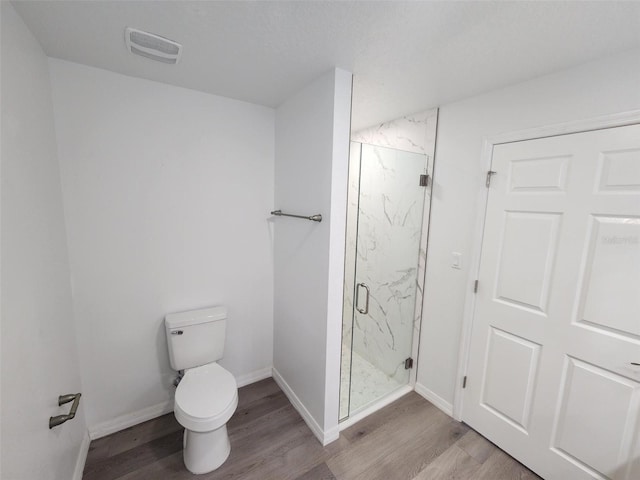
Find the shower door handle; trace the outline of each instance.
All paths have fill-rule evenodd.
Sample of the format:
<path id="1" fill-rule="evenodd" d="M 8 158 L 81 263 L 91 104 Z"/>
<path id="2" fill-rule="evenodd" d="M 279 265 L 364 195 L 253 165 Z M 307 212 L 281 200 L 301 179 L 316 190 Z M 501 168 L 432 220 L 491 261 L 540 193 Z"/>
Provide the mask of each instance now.
<path id="1" fill-rule="evenodd" d="M 356 308 L 360 314 L 368 314 L 369 310 L 369 303 L 370 291 L 368 286 L 364 283 L 359 283 L 356 287 Z M 363 309 L 359 308 L 359 297 L 360 287 L 363 287 L 366 291 L 366 295 L 365 308 Z"/>

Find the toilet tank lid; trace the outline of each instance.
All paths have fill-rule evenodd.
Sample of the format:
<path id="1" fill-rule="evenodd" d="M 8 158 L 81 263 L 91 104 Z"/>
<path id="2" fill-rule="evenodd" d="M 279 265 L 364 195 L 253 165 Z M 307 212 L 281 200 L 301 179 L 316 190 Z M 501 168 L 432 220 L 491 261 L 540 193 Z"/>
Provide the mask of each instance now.
<path id="1" fill-rule="evenodd" d="M 225 319 L 227 316 L 227 309 L 221 305 L 209 308 L 189 311 L 170 314 L 166 315 L 165 320 L 165 324 L 168 329 L 172 329 L 177 328 Z"/>

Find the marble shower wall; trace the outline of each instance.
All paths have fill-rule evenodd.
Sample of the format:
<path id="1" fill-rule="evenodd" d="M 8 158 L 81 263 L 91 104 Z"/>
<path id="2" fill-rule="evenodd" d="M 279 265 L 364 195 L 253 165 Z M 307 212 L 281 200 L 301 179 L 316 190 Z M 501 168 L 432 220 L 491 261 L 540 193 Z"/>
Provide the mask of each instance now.
<path id="1" fill-rule="evenodd" d="M 432 176 L 437 122 L 437 109 L 407 116 L 352 134 L 347 223 L 347 255 L 345 261 L 345 270 L 343 332 L 343 356 L 350 356 L 353 341 L 353 349 L 368 361 L 406 384 L 406 371 L 399 368 L 399 363 L 406 355 L 400 353 L 398 347 L 412 336 L 412 356 L 416 355 L 421 313 L 431 188 L 424 189 L 424 207 L 421 212 L 422 217 L 418 223 L 419 231 L 412 234 L 419 235 L 418 254 L 412 253 L 414 259 L 408 267 L 416 269 L 396 279 L 379 279 L 379 283 L 401 282 L 395 286 L 403 286 L 390 295 L 390 290 L 380 298 L 384 300 L 405 297 L 408 289 L 414 292 L 394 306 L 396 312 L 401 311 L 412 319 L 412 328 L 406 328 L 407 333 L 391 339 L 392 327 L 386 323 L 390 317 L 378 312 L 382 316 L 372 322 L 363 322 L 361 318 L 356 318 L 355 331 L 352 333 L 353 315 L 355 256 L 358 228 L 358 208 L 360 181 L 360 149 L 369 145 L 386 147 L 401 151 L 418 153 L 426 155 L 426 173 Z M 376 226 L 366 226 L 367 221 L 362 215 L 360 231 L 366 230 L 368 238 L 377 235 Z M 345 367 L 341 375 L 350 376 L 350 369 Z M 406 282 L 410 277 L 415 288 L 409 288 Z M 411 373 L 410 382 L 415 381 L 415 368 Z M 389 219 L 383 217 L 384 223 L 390 224 Z M 382 309 L 389 313 L 388 305 Z M 392 248 L 399 251 L 399 245 Z M 345 366 L 351 362 L 342 362 Z M 341 413 L 346 409 L 341 407 Z"/>
<path id="2" fill-rule="evenodd" d="M 401 118 L 380 124 L 373 127 L 352 133 L 351 141 L 361 143 L 392 148 L 400 150 L 428 155 L 430 162 L 432 162 L 435 150 L 435 144 L 437 123 L 438 109 L 433 109 L 421 113 L 405 116 Z"/>

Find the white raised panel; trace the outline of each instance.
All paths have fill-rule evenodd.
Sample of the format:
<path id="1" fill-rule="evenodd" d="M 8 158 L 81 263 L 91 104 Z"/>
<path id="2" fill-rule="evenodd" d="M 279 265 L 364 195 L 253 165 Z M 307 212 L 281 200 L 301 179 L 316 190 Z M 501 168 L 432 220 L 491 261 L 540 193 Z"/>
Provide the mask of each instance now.
<path id="1" fill-rule="evenodd" d="M 640 406 L 640 384 L 627 378 L 571 357 L 566 360 L 564 380 L 561 390 L 561 399 L 555 420 L 552 449 L 595 477 L 614 478 L 627 478 L 627 470 L 629 469 L 634 445 L 638 438 L 638 418 Z"/>
<path id="2" fill-rule="evenodd" d="M 631 337 L 640 338 L 640 217 L 616 217 L 594 216 L 591 220 L 591 229 L 586 257 L 584 261 L 582 286 L 578 309 L 578 321 L 605 328 Z"/>
<path id="3" fill-rule="evenodd" d="M 499 267 L 496 282 L 495 297 L 500 301 L 543 314 L 546 312 L 549 291 L 551 284 L 553 267 L 557 246 L 558 230 L 561 218 L 560 214 L 552 213 L 506 212 L 499 255 Z"/>
<path id="4" fill-rule="evenodd" d="M 511 192 L 560 192 L 565 190 L 568 166 L 571 156 L 559 156 L 557 157 L 523 159 L 513 160 L 510 162 L 509 179 L 509 184 Z"/>
<path id="5" fill-rule="evenodd" d="M 600 191 L 610 191 L 636 193 L 640 192 L 640 149 L 625 150 L 602 152 L 600 156 L 600 172 L 598 184 Z"/>
<path id="6" fill-rule="evenodd" d="M 482 405 L 516 428 L 526 433 L 528 427 L 540 349 L 540 345 L 525 339 L 495 328 L 491 328 L 487 349 L 487 357 L 481 399 Z"/>

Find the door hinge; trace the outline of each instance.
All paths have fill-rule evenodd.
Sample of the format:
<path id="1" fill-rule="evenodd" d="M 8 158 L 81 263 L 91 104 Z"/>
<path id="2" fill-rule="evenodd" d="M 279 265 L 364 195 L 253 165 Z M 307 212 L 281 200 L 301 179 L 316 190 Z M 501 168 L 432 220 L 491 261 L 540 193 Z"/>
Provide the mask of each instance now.
<path id="1" fill-rule="evenodd" d="M 429 175 L 425 174 L 421 174 L 419 180 L 419 186 L 425 187 L 429 185 Z"/>
<path id="2" fill-rule="evenodd" d="M 479 282 L 480 281 L 476 280 L 475 279 L 473 292 L 476 293 L 478 292 L 478 288 Z"/>
<path id="3" fill-rule="evenodd" d="M 489 188 L 490 186 L 491 181 L 491 177 L 498 173 L 495 171 L 489 171 L 487 172 L 486 181 L 486 187 Z"/>
<path id="4" fill-rule="evenodd" d="M 413 359 L 410 357 L 405 360 L 404 365 L 405 369 L 409 369 L 413 368 Z"/>
<path id="5" fill-rule="evenodd" d="M 467 376 L 465 376 L 463 377 L 462 388 L 464 389 L 466 388 L 467 380 Z"/>

